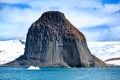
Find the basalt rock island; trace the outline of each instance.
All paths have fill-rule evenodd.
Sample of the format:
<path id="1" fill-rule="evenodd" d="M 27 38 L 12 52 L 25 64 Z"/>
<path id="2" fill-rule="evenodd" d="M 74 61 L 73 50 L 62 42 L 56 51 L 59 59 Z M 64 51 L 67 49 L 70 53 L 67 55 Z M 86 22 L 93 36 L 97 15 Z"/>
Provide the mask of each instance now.
<path id="1" fill-rule="evenodd" d="M 98 67 L 105 66 L 105 63 L 93 55 L 92 55 L 87 46 L 86 40 L 84 35 L 67 20 L 63 13 L 62 13 L 58 11 L 49 11 L 44 13 L 43 13 L 41 17 L 36 21 L 32 24 L 28 31 L 26 41 L 24 55 L 21 56 L 15 60 L 11 62 L 4 65 L 5 66 L 22 66 L 26 67 L 30 66 L 49 67 Z"/>

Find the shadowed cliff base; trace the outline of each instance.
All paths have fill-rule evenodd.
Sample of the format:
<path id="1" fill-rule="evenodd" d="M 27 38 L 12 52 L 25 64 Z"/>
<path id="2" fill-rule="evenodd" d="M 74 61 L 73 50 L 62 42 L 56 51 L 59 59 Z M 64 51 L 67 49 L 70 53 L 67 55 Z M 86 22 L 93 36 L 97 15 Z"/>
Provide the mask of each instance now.
<path id="1" fill-rule="evenodd" d="M 2 66 L 21 66 L 26 67 L 30 66 L 49 67 L 103 67 L 107 65 L 99 59 L 92 55 L 89 50 L 87 46 L 86 40 L 84 35 L 76 28 L 65 18 L 64 14 L 58 11 L 50 11 L 42 14 L 42 16 L 36 21 L 32 24 L 28 31 L 27 36 L 26 42 L 24 55 L 21 56 L 15 60 L 11 62 L 4 65 Z"/>

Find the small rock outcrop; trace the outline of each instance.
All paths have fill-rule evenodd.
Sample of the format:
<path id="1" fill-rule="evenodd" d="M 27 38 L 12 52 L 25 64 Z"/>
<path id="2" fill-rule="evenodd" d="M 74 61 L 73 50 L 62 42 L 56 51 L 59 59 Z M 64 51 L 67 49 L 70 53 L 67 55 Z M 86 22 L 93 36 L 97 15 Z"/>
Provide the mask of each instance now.
<path id="1" fill-rule="evenodd" d="M 105 66 L 104 62 L 103 62 L 91 54 L 87 46 L 86 40 L 84 35 L 69 22 L 65 17 L 63 13 L 56 11 L 48 11 L 50 12 L 45 12 L 39 19 L 32 24 L 28 31 L 27 36 L 26 42 L 24 55 L 21 56 L 14 61 L 4 65 L 13 66 L 31 66 L 48 67 L 92 67 Z"/>

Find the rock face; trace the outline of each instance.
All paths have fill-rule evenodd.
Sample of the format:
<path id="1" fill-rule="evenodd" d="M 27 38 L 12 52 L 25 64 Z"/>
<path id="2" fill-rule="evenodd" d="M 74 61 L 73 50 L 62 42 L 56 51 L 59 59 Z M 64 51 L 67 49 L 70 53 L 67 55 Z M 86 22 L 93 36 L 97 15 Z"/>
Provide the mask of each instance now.
<path id="1" fill-rule="evenodd" d="M 96 58 L 96 57 L 91 54 L 87 46 L 85 36 L 68 21 L 65 17 L 63 13 L 56 11 L 48 11 L 50 12 L 45 12 L 37 21 L 32 24 L 28 31 L 27 36 L 25 50 L 24 54 L 14 61 L 7 64 L 5 65 L 14 66 L 31 66 L 48 67 L 88 67 L 101 66 L 105 66 L 105 65 L 101 60 L 97 59 Z"/>

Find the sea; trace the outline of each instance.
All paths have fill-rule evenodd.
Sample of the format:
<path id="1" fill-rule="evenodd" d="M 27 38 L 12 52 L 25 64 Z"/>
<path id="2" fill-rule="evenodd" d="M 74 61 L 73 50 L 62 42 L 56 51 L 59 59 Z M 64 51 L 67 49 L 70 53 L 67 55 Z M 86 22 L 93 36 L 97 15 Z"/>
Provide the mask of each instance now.
<path id="1" fill-rule="evenodd" d="M 116 68 L 115 67 L 111 68 L 41 68 L 38 70 L 28 70 L 28 68 L 14 67 L 0 67 L 0 80 L 120 80 L 120 67 Z"/>

